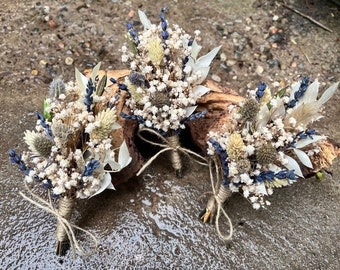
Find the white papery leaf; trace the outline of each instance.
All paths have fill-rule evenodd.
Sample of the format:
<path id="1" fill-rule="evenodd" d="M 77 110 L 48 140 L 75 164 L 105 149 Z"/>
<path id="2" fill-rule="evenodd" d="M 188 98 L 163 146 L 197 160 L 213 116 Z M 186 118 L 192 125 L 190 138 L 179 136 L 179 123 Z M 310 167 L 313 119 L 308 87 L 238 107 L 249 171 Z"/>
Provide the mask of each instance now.
<path id="1" fill-rule="evenodd" d="M 304 151 L 294 148 L 293 150 L 297 157 L 298 157 L 302 164 L 309 168 L 313 168 L 313 166 L 309 157 Z"/>
<path id="2" fill-rule="evenodd" d="M 256 184 L 256 193 L 259 194 L 268 195 L 267 192 L 267 190 L 265 186 L 264 182 Z"/>
<path id="3" fill-rule="evenodd" d="M 195 82 L 198 84 L 199 84 L 203 82 L 206 78 L 210 70 L 210 67 L 208 66 L 206 67 L 194 66 L 194 72 L 195 72 L 199 71 L 201 75 L 200 79 Z"/>
<path id="4" fill-rule="evenodd" d="M 326 136 L 316 135 L 312 135 L 313 139 L 309 138 L 309 137 L 305 139 L 302 139 L 296 142 L 295 147 L 299 149 L 304 147 L 321 139 L 326 139 Z"/>
<path id="5" fill-rule="evenodd" d="M 76 67 L 75 69 L 75 74 L 76 80 L 78 84 L 78 85 L 84 93 L 86 91 L 86 87 L 88 82 L 88 80 Z"/>
<path id="6" fill-rule="evenodd" d="M 198 106 L 193 106 L 185 108 L 186 112 L 186 117 L 188 117 L 194 112 L 197 107 Z"/>
<path id="7" fill-rule="evenodd" d="M 99 70 L 100 70 L 101 62 L 99 62 L 92 70 L 91 74 L 90 78 L 91 77 L 93 84 L 95 80 L 95 79 L 98 74 Z"/>
<path id="8" fill-rule="evenodd" d="M 210 66 L 211 63 L 213 59 L 214 59 L 221 47 L 222 46 L 218 46 L 210 51 L 210 52 L 205 55 L 201 57 L 196 61 L 196 65 L 202 67 L 206 67 Z"/>
<path id="9" fill-rule="evenodd" d="M 256 124 L 257 129 L 259 129 L 265 126 L 269 120 L 271 115 L 267 106 L 265 105 L 264 105 L 261 110 L 258 114 L 258 116 Z"/>
<path id="10" fill-rule="evenodd" d="M 326 102 L 331 98 L 337 89 L 339 84 L 339 82 L 336 83 L 331 86 L 326 90 L 325 91 L 318 101 L 319 106 L 323 105 Z"/>
<path id="11" fill-rule="evenodd" d="M 127 145 L 125 141 L 125 139 L 120 147 L 119 152 L 118 161 L 122 169 L 127 166 L 131 162 L 132 158 L 130 155 Z"/>
<path id="12" fill-rule="evenodd" d="M 106 164 L 110 166 L 111 170 L 109 170 L 105 169 L 105 172 L 118 172 L 122 169 L 121 165 L 117 162 L 113 160 L 108 160 Z"/>
<path id="13" fill-rule="evenodd" d="M 99 189 L 94 194 L 89 197 L 90 198 L 101 193 L 106 189 L 111 189 L 115 190 L 114 186 L 113 186 L 111 181 L 111 177 L 110 173 L 105 173 L 104 176 L 104 178 Z"/>
<path id="14" fill-rule="evenodd" d="M 318 96 L 319 88 L 320 83 L 316 80 L 310 85 L 309 85 L 305 93 L 301 99 L 299 101 L 297 105 L 305 103 L 308 103 L 315 102 Z"/>
<path id="15" fill-rule="evenodd" d="M 271 118 L 272 120 L 276 119 L 277 115 L 278 116 L 283 118 L 285 116 L 286 112 L 284 105 L 284 103 L 282 99 L 278 97 L 279 98 L 276 98 L 277 103 L 277 107 L 271 109 L 270 112 Z"/>
<path id="16" fill-rule="evenodd" d="M 199 97 L 197 98 L 201 97 L 210 91 L 210 89 L 202 85 L 200 85 L 196 86 L 193 90 L 193 94 L 197 97 Z"/>
<path id="17" fill-rule="evenodd" d="M 199 53 L 202 47 L 203 46 L 197 45 L 199 44 L 195 41 L 197 40 L 195 39 L 192 44 L 191 52 L 190 56 L 195 60 L 196 60 Z"/>
<path id="18" fill-rule="evenodd" d="M 287 159 L 288 163 L 282 165 L 284 166 L 288 169 L 290 170 L 294 170 L 294 173 L 300 177 L 304 178 L 304 177 L 301 170 L 299 165 L 296 160 L 289 156 L 285 155 L 284 154 L 284 158 Z"/>
<path id="19" fill-rule="evenodd" d="M 292 90 L 290 96 L 290 100 L 295 99 L 294 95 L 296 91 L 297 92 L 298 91 L 301 85 L 301 82 L 297 82 L 292 85 Z"/>
<path id="20" fill-rule="evenodd" d="M 143 11 L 139 10 L 138 9 L 138 14 L 141 22 L 143 25 L 145 29 L 146 30 L 150 29 L 152 26 L 151 22 L 150 21 L 147 17 L 145 13 Z"/>

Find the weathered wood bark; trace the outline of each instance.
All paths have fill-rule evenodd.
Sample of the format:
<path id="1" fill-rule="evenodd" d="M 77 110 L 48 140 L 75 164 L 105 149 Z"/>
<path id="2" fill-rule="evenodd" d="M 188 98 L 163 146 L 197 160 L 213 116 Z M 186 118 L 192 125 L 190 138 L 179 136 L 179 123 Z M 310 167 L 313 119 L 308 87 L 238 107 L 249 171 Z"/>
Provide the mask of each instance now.
<path id="1" fill-rule="evenodd" d="M 224 125 L 228 125 L 228 106 L 232 104 L 236 105 L 240 103 L 244 98 L 239 95 L 234 91 L 226 87 L 222 87 L 218 84 L 210 80 L 206 80 L 205 85 L 212 90 L 207 94 L 198 100 L 198 106 L 197 111 L 208 110 L 206 117 L 188 123 L 188 127 L 190 131 L 192 142 L 201 149 L 203 153 L 206 153 L 208 136 L 209 131 L 214 130 L 218 130 Z M 119 147 L 124 139 L 127 143 L 132 160 L 131 164 L 120 172 L 112 175 L 112 181 L 115 186 L 126 181 L 135 175 L 137 171 L 141 168 L 143 162 L 143 158 L 135 146 L 134 139 L 136 133 L 137 123 L 133 121 L 128 121 L 119 116 L 122 111 L 129 113 L 125 105 L 126 93 L 122 92 L 116 108 L 117 112 L 118 121 L 123 128 L 112 132 L 113 138 L 112 142 L 114 147 Z M 302 166 L 303 170 L 303 174 L 307 177 L 313 176 L 317 172 L 327 168 L 331 165 L 333 160 L 340 155 L 340 146 L 328 139 L 322 142 L 321 147 L 322 151 L 311 159 L 313 164 L 314 169 L 309 169 Z M 108 71 L 100 71 L 98 75 L 101 79 L 106 73 L 107 77 L 107 85 L 111 90 L 105 94 L 113 96 L 117 93 L 118 89 L 117 84 L 110 83 L 110 78 L 115 78 L 118 83 L 124 82 L 124 78 L 131 72 L 128 70 L 110 70 Z M 84 74 L 89 74 L 92 70 L 87 70 Z"/>

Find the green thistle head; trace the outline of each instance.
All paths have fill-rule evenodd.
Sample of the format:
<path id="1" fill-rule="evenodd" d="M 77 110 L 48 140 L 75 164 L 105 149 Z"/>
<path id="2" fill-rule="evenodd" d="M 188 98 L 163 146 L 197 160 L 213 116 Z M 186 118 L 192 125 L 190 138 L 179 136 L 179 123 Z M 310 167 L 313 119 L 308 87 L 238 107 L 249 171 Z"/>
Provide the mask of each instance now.
<path id="1" fill-rule="evenodd" d="M 44 135 L 39 133 L 35 133 L 34 131 L 27 131 L 26 130 L 24 139 L 32 153 L 34 155 L 46 158 L 46 159 L 49 158 L 53 144 L 52 140 Z"/>
<path id="2" fill-rule="evenodd" d="M 242 119 L 243 119 L 246 121 L 252 122 L 255 120 L 260 108 L 260 106 L 258 102 L 254 99 L 252 98 L 248 98 L 250 99 L 246 99 L 243 105 L 240 110 L 240 114 L 242 115 Z"/>
<path id="3" fill-rule="evenodd" d="M 238 161 L 237 165 L 237 169 L 240 174 L 246 173 L 250 171 L 251 168 L 251 164 L 249 160 L 247 159 L 242 159 Z"/>
<path id="4" fill-rule="evenodd" d="M 257 149 L 256 152 L 256 158 L 258 163 L 262 165 L 266 165 L 272 163 L 276 160 L 276 157 L 277 153 L 275 148 L 270 144 L 265 144 Z"/>

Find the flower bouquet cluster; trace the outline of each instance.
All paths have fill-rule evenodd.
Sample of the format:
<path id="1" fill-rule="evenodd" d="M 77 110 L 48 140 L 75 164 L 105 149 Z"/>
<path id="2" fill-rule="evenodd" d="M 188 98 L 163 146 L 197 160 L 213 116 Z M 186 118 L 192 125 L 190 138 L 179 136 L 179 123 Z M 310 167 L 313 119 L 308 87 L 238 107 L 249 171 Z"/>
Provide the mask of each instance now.
<path id="1" fill-rule="evenodd" d="M 179 145 L 179 132 L 185 128 L 186 122 L 205 116 L 206 111 L 194 114 L 197 99 L 211 90 L 201 84 L 206 78 L 209 71 L 211 62 L 221 47 L 217 47 L 198 59 L 198 55 L 201 49 L 197 42 L 199 31 L 195 31 L 195 37 L 191 38 L 184 30 L 177 25 L 169 27 L 163 12 L 160 16 L 160 21 L 158 25 L 152 24 L 143 12 L 139 11 L 139 16 L 145 30 L 138 35 L 132 24 L 127 24 L 129 41 L 131 46 L 130 51 L 126 46 L 122 46 L 122 61 L 128 63 L 131 70 L 130 75 L 126 77 L 125 84 L 120 84 L 120 88 L 129 90 L 130 96 L 126 103 L 131 113 L 121 115 L 128 119 L 137 120 L 142 130 L 152 130 L 160 136 L 172 150 L 172 163 L 176 173 L 180 175 L 182 167 L 177 149 Z"/>
<path id="2" fill-rule="evenodd" d="M 25 183 L 30 184 L 40 184 L 48 191 L 52 198 L 59 198 L 59 208 L 55 211 L 50 197 L 50 203 L 42 203 L 49 208 L 49 212 L 55 213 L 58 218 L 57 235 L 58 241 L 57 254 L 64 254 L 64 243 L 72 240 L 73 233 L 68 224 L 76 199 L 91 198 L 106 189 L 114 189 L 111 180 L 111 173 L 118 172 L 130 163 L 131 159 L 125 140 L 118 149 L 113 149 L 112 140 L 112 131 L 121 127 L 118 123 L 115 108 L 117 97 L 104 94 L 105 82 L 99 81 L 97 75 L 100 65 L 98 64 L 94 69 L 89 79 L 76 70 L 77 83 L 71 82 L 64 84 L 59 78 L 50 84 L 50 94 L 44 104 L 44 115 L 37 113 L 37 122 L 35 131 L 26 130 L 24 140 L 30 150 L 20 155 L 11 150 L 9 152 L 11 161 L 16 164 L 25 174 Z M 37 205 L 43 200 L 38 199 Z M 36 198 L 36 194 L 30 193 Z"/>
<path id="3" fill-rule="evenodd" d="M 328 101 L 336 91 L 339 83 L 333 84 L 318 99 L 319 91 L 319 84 L 317 80 L 310 84 L 309 78 L 305 77 L 298 82 L 273 94 L 264 83 L 260 83 L 255 91 L 248 91 L 248 97 L 238 105 L 229 105 L 228 120 L 222 127 L 217 130 L 212 129 L 208 135 L 208 155 L 216 161 L 220 169 L 218 173 L 223 178 L 214 195 L 208 202 L 206 209 L 202 216 L 203 220 L 207 221 L 216 213 L 218 205 L 222 205 L 233 192 L 241 192 L 251 203 L 255 209 L 271 204 L 264 196 L 273 194 L 273 189 L 289 185 L 298 179 L 304 177 L 303 168 L 312 169 L 326 137 L 322 135 L 318 135 L 315 130 L 309 128 L 309 124 L 321 118 L 320 111 L 324 103 Z"/>

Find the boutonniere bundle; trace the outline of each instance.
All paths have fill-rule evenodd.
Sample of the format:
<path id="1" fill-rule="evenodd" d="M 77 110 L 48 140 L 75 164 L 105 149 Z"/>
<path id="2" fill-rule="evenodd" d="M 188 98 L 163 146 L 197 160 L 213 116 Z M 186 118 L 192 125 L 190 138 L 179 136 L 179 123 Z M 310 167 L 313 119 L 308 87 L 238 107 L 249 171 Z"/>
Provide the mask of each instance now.
<path id="1" fill-rule="evenodd" d="M 184 30 L 177 25 L 169 26 L 163 12 L 160 16 L 160 21 L 158 25 L 152 24 L 143 12 L 139 11 L 139 16 L 145 30 L 138 34 L 131 23 L 127 24 L 128 32 L 127 36 L 130 42 L 130 48 L 122 46 L 122 61 L 128 64 L 132 74 L 126 77 L 125 84 L 119 84 L 120 88 L 129 90 L 130 97 L 126 102 L 131 114 L 122 114 L 125 118 L 138 121 L 140 128 L 139 135 L 144 130 L 154 133 L 164 141 L 166 145 L 149 142 L 164 147 L 172 152 L 171 160 L 177 175 L 181 175 L 182 167 L 178 151 L 182 149 L 179 143 L 179 134 L 185 127 L 186 122 L 203 117 L 206 112 L 195 113 L 197 99 L 209 92 L 209 88 L 202 85 L 209 71 L 211 62 L 218 52 L 220 47 L 215 48 L 202 57 L 198 57 L 201 47 L 197 42 L 199 31 L 195 31 L 195 38 L 191 38 Z"/>
<path id="2" fill-rule="evenodd" d="M 104 94 L 104 86 L 103 81 L 98 81 L 97 74 L 99 70 L 99 64 L 94 69 L 89 79 L 76 70 L 77 84 L 73 82 L 64 84 L 59 78 L 51 83 L 49 97 L 44 102 L 44 114 L 37 113 L 37 123 L 34 131 L 26 130 L 24 140 L 28 146 L 28 151 L 20 155 L 11 150 L 9 154 L 12 162 L 18 165 L 25 175 L 25 185 L 35 184 L 40 185 L 47 190 L 50 196 L 49 203 L 36 195 L 29 189 L 32 199 L 22 193 L 24 197 L 39 206 L 56 215 L 58 219 L 58 224 L 56 233 L 58 242 L 57 254 L 63 254 L 70 240 L 72 249 L 77 248 L 82 253 L 87 253 L 78 246 L 71 226 L 80 229 L 69 222 L 76 199 L 86 199 L 96 195 L 107 189 L 114 189 L 111 180 L 111 174 L 120 171 L 130 163 L 131 158 L 125 142 L 117 149 L 113 149 L 111 142 L 113 130 L 121 128 L 117 123 L 117 118 L 115 107 L 117 98 Z M 57 210 L 52 202 L 53 198 L 60 202 Z M 87 233 L 94 239 L 93 235 Z"/>
<path id="3" fill-rule="evenodd" d="M 314 129 L 310 128 L 309 124 L 321 118 L 320 109 L 334 95 L 339 83 L 333 84 L 319 97 L 319 84 L 317 80 L 310 84 L 309 78 L 305 77 L 297 83 L 276 93 L 272 93 L 270 89 L 263 83 L 258 84 L 257 89 L 248 93 L 248 97 L 237 106 L 233 105 L 229 106 L 229 114 L 227 122 L 217 130 L 213 128 L 208 135 L 208 154 L 218 166 L 217 175 L 222 177 L 219 185 L 210 199 L 202 216 L 204 222 L 209 221 L 218 211 L 216 219 L 220 216 L 221 206 L 233 192 L 241 192 L 245 198 L 249 200 L 253 207 L 257 209 L 271 204 L 265 197 L 273 193 L 274 188 L 287 186 L 304 177 L 304 168 L 311 170 L 318 161 L 318 155 L 325 143 L 326 136 L 318 134 Z"/>

